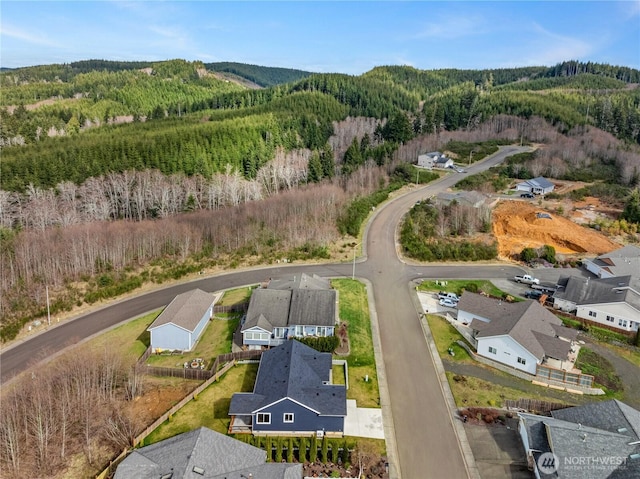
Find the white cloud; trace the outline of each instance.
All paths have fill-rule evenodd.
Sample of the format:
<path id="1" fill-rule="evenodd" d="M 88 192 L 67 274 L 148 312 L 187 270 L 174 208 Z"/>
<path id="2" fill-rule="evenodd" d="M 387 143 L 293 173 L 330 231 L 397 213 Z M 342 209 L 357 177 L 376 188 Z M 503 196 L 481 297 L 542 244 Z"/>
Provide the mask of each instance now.
<path id="1" fill-rule="evenodd" d="M 533 51 L 528 54 L 529 58 L 521 58 L 520 61 L 525 60 L 527 64 L 534 65 L 552 65 L 567 60 L 576 59 L 574 60 L 582 59 L 593 53 L 594 49 L 593 45 L 583 40 L 573 37 L 558 34 L 547 30 L 537 23 L 533 23 L 533 32 L 538 35 L 533 41 L 531 47 Z"/>
<path id="2" fill-rule="evenodd" d="M 466 16 L 460 15 L 447 15 L 441 17 L 438 21 L 427 23 L 422 30 L 414 35 L 415 39 L 424 38 L 443 38 L 448 39 L 457 38 L 484 33 L 486 33 L 485 21 L 483 17 L 479 15 Z"/>
<path id="3" fill-rule="evenodd" d="M 33 44 L 50 47 L 60 47 L 59 43 L 52 40 L 41 34 L 29 32 L 13 26 L 4 24 L 5 25 L 0 26 L 0 35 L 24 41 Z"/>

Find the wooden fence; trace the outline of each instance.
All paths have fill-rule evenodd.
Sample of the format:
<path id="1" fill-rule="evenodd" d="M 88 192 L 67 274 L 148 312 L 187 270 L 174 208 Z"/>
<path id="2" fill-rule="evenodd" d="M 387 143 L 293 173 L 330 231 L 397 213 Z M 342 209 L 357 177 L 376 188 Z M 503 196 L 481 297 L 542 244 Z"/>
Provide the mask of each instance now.
<path id="1" fill-rule="evenodd" d="M 572 406 L 560 403 L 524 398 L 516 400 L 505 399 L 504 403 L 504 407 L 511 409 L 516 409 L 540 413 L 549 413 L 550 411 L 567 408 Z"/>
<path id="2" fill-rule="evenodd" d="M 537 365 L 536 378 L 556 381 L 585 388 L 592 388 L 593 384 L 594 376 L 580 373 L 575 373 L 555 368 L 545 365 Z"/>
<path id="3" fill-rule="evenodd" d="M 239 312 L 244 313 L 248 310 L 248 303 L 238 303 L 240 304 L 228 305 L 214 305 L 213 314 L 218 313 Z"/>

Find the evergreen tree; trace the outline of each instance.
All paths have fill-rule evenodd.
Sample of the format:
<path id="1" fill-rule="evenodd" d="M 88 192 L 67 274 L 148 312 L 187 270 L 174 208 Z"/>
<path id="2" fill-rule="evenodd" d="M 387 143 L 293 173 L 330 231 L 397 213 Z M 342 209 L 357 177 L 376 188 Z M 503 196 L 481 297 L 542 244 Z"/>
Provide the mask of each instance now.
<path id="1" fill-rule="evenodd" d="M 640 192 L 638 189 L 634 189 L 631 194 L 627 200 L 623 211 L 621 215 L 621 218 L 629 222 L 634 223 L 640 223 Z"/>

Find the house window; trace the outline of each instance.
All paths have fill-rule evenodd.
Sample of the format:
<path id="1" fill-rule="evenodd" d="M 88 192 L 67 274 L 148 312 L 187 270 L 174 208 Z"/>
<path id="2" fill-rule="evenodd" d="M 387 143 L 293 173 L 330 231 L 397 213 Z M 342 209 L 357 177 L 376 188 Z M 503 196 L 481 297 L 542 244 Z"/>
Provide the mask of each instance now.
<path id="1" fill-rule="evenodd" d="M 316 331 L 316 335 L 320 337 L 324 337 L 328 334 L 326 332 L 327 328 L 322 326 L 318 326 Z"/>
<path id="2" fill-rule="evenodd" d="M 296 325 L 298 326 L 295 326 L 295 336 L 298 337 L 302 337 L 304 333 L 304 327 L 300 325 Z"/>
<path id="3" fill-rule="evenodd" d="M 607 315 L 606 318 L 606 320 L 610 322 L 614 322 L 614 317 L 609 315 Z"/>
<path id="4" fill-rule="evenodd" d="M 497 354 L 497 349 L 493 347 L 490 346 L 488 349 L 489 353 L 493 354 Z"/>
<path id="5" fill-rule="evenodd" d="M 627 327 L 627 320 L 623 319 L 619 319 L 618 324 L 619 326 L 623 327 Z"/>
<path id="6" fill-rule="evenodd" d="M 594 311 L 589 311 L 589 313 L 588 313 L 590 317 L 596 317 L 597 315 L 598 314 Z"/>
<path id="7" fill-rule="evenodd" d="M 523 365 L 527 364 L 526 363 L 526 359 L 519 357 L 517 359 L 518 363 L 522 364 Z"/>
<path id="8" fill-rule="evenodd" d="M 259 424 L 270 424 L 271 418 L 271 414 L 269 413 L 258 413 L 256 416 L 256 423 Z"/>
<path id="9" fill-rule="evenodd" d="M 292 413 L 284 413 L 283 418 L 283 422 L 286 423 L 293 423 L 294 421 L 294 414 Z"/>
<path id="10" fill-rule="evenodd" d="M 274 337 L 277 338 L 284 338 L 285 336 L 285 328 L 275 328 L 274 331 Z"/>

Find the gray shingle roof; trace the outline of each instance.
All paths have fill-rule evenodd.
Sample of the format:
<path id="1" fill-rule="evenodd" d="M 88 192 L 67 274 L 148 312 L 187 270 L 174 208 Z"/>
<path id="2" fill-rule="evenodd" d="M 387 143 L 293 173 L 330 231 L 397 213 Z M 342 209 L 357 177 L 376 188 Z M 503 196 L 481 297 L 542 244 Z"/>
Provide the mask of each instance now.
<path id="1" fill-rule="evenodd" d="M 571 302 L 577 305 L 582 305 L 616 303 L 620 303 L 625 302 L 640 311 L 640 275 L 637 279 L 627 274 L 627 276 L 618 276 L 602 279 L 598 278 L 594 279 L 589 279 L 573 276 L 566 278 L 560 278 L 558 284 L 563 286 L 554 293 L 553 297 Z"/>
<path id="2" fill-rule="evenodd" d="M 277 283 L 280 289 L 269 288 L 256 290 L 252 293 L 245 322 L 242 327 L 242 331 L 258 326 L 271 332 L 275 327 L 284 327 L 290 325 L 302 325 L 333 326 L 336 321 L 336 308 L 337 292 L 332 289 L 325 289 L 329 284 L 304 275 L 308 278 L 299 283 L 298 281 Z"/>
<path id="3" fill-rule="evenodd" d="M 633 245 L 627 245 L 623 247 L 608 253 L 606 253 L 595 258 L 591 261 L 596 265 L 605 269 L 614 276 L 619 276 L 630 275 L 640 279 L 640 247 Z"/>
<path id="4" fill-rule="evenodd" d="M 559 458 L 558 471 L 552 477 L 567 479 L 616 479 L 640 477 L 640 459 L 632 459 L 631 454 L 640 454 L 640 445 L 638 441 L 638 426 L 640 426 L 640 412 L 617 400 L 603 402 L 553 411 L 552 418 L 523 413 L 519 414 L 526 431 L 530 449 L 535 461 L 542 453 L 551 452 Z"/>
<path id="5" fill-rule="evenodd" d="M 321 353 L 295 340 L 290 340 L 277 347 L 264 352 L 261 358 L 253 393 L 237 393 L 232 396 L 229 412 L 230 415 L 248 415 L 283 398 L 290 398 L 324 415 L 346 416 L 346 388 L 342 385 L 330 385 L 322 383 L 329 381 L 332 365 L 331 353 Z"/>
<path id="6" fill-rule="evenodd" d="M 532 300 L 510 303 L 493 299 L 474 293 L 464 292 L 458 304 L 458 310 L 478 315 L 491 320 L 488 323 L 477 319 L 472 320 L 470 327 L 478 332 L 476 338 L 482 338 L 506 335 L 511 337 L 538 359 L 542 360 L 545 355 L 558 359 L 565 359 L 570 349 L 570 343 L 556 338 L 557 335 L 571 338 L 571 331 L 563 327 L 561 320 L 547 310 L 537 302 Z"/>
<path id="7" fill-rule="evenodd" d="M 331 285 L 328 279 L 316 275 L 310 276 L 305 273 L 288 278 L 271 280 L 268 285 L 268 289 L 286 289 L 290 290 L 297 289 L 331 289 Z"/>
<path id="8" fill-rule="evenodd" d="M 197 429 L 133 451 L 117 468 L 115 479 L 158 479 L 164 474 L 173 473 L 170 479 L 220 479 L 224 477 L 228 479 L 239 479 L 243 473 L 246 478 L 251 474 L 254 478 L 267 479 L 300 479 L 302 475 L 302 464 L 267 464 L 265 451 L 209 429 L 202 427 Z M 195 472 L 194 467 L 203 470 L 202 474 Z"/>
<path id="9" fill-rule="evenodd" d="M 171 323 L 193 332 L 205 313 L 214 301 L 214 296 L 199 289 L 195 289 L 190 291 L 177 295 L 148 328 L 150 330 L 166 324 Z"/>
<path id="10" fill-rule="evenodd" d="M 530 183 L 545 189 L 553 186 L 555 185 L 543 177 L 537 177 L 527 181 Z"/>

